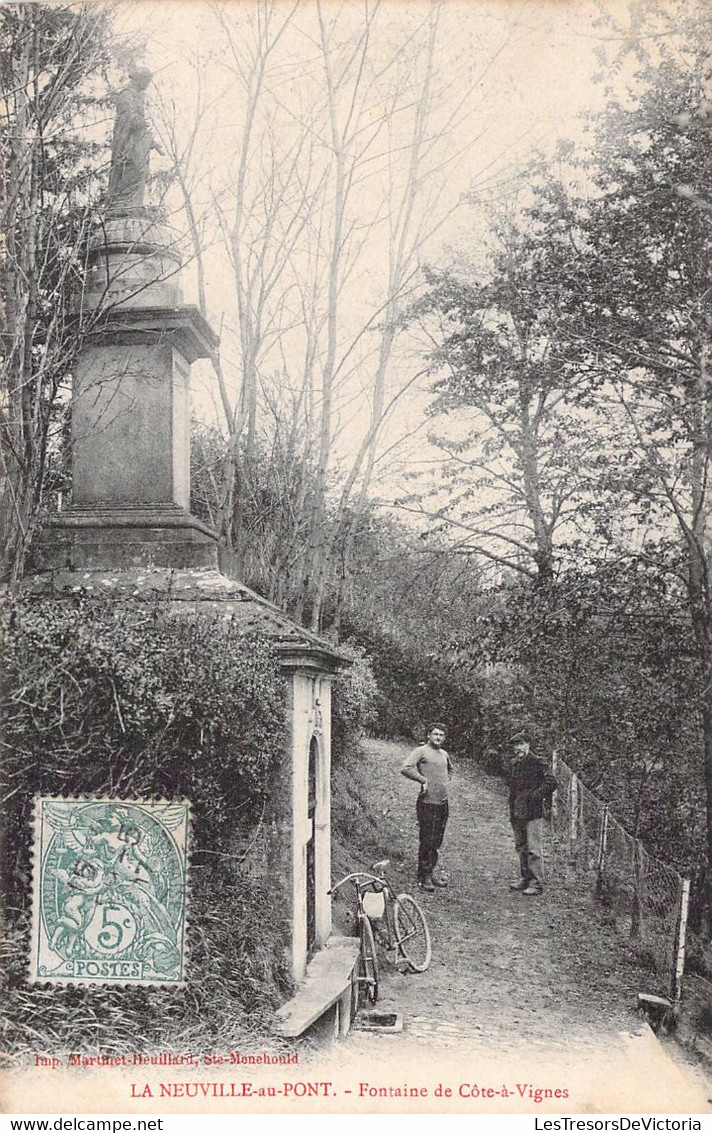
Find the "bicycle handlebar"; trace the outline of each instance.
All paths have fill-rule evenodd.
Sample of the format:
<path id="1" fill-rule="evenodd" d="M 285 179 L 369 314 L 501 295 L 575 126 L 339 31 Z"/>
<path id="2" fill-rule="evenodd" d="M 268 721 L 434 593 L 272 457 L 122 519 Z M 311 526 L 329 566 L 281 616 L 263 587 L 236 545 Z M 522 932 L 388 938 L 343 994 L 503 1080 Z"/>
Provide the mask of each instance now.
<path id="1" fill-rule="evenodd" d="M 332 894 L 343 885 L 347 882 L 352 881 L 356 886 L 365 885 L 375 885 L 382 888 L 385 884 L 383 878 L 369 873 L 365 871 L 358 871 L 347 875 L 331 887 L 327 892 L 328 896 Z"/>

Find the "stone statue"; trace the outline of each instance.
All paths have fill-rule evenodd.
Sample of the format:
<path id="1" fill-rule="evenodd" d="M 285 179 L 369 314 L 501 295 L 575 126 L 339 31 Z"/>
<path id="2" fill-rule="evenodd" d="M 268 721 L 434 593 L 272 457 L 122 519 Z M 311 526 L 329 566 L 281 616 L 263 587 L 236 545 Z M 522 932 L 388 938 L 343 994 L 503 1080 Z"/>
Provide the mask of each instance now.
<path id="1" fill-rule="evenodd" d="M 112 141 L 111 162 L 109 181 L 109 207 L 111 211 L 133 210 L 142 208 L 143 204 L 151 150 L 163 151 L 153 138 L 145 114 L 145 92 L 152 78 L 151 72 L 145 68 L 136 67 L 129 73 L 130 84 L 116 95 L 116 116 Z"/>

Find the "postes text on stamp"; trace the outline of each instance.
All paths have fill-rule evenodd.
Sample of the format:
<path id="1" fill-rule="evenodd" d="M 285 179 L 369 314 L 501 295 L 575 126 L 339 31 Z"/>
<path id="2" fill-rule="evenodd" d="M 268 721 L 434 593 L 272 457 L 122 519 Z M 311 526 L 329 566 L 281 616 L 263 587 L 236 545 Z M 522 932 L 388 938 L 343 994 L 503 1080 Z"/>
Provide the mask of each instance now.
<path id="1" fill-rule="evenodd" d="M 185 977 L 188 842 L 190 811 L 188 802 L 154 802 L 95 799 L 37 798 L 35 810 L 33 912 L 30 981 L 56 983 L 181 984 Z"/>

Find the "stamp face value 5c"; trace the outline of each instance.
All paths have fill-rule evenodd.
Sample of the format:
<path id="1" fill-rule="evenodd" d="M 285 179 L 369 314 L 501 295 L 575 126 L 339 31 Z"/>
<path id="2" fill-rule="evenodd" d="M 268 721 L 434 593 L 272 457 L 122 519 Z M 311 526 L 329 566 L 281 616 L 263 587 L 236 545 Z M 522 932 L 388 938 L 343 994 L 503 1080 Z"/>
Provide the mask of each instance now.
<path id="1" fill-rule="evenodd" d="M 181 984 L 185 977 L 185 955 L 189 803 L 49 798 L 35 800 L 33 918 L 30 981 L 61 983 Z"/>

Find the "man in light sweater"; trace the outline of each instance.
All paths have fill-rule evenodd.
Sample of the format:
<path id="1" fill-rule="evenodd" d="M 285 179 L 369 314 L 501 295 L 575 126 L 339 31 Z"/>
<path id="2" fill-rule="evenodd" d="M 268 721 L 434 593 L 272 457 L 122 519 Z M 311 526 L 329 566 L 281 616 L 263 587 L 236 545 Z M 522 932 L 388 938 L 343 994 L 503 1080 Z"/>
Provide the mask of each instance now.
<path id="1" fill-rule="evenodd" d="M 447 885 L 445 880 L 433 875 L 443 840 L 449 812 L 448 804 L 449 780 L 452 773 L 452 764 L 449 756 L 442 746 L 446 735 L 446 730 L 443 724 L 434 721 L 428 728 L 426 743 L 414 749 L 405 760 L 401 768 L 401 775 L 420 784 L 421 789 L 416 802 L 416 812 L 419 829 L 418 879 L 421 888 L 428 893 Z"/>

